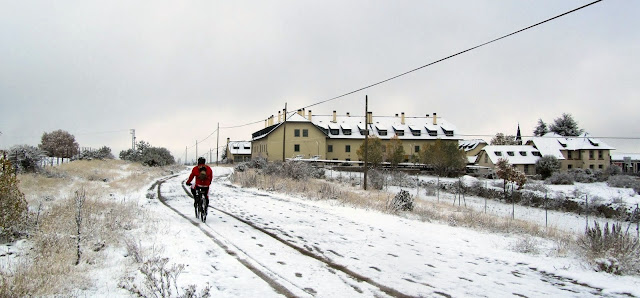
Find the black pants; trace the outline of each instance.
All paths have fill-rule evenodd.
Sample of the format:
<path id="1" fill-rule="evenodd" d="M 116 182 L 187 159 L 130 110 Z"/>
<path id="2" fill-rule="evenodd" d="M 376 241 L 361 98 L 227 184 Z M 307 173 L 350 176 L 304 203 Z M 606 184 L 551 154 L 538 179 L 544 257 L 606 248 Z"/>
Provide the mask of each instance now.
<path id="1" fill-rule="evenodd" d="M 202 194 L 205 196 L 203 197 L 207 199 L 207 203 L 209 200 L 208 195 L 209 187 L 205 187 L 195 186 L 195 188 L 192 188 L 191 191 L 193 195 L 195 201 L 196 193 L 196 189 L 199 189 L 201 194 Z"/>

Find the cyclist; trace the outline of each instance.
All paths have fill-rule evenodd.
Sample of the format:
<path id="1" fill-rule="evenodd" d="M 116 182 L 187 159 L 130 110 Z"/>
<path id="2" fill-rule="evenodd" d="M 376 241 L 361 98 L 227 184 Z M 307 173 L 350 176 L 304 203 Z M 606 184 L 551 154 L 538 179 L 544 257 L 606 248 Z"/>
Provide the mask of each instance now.
<path id="1" fill-rule="evenodd" d="M 196 188 L 200 189 L 201 193 L 205 196 L 206 202 L 209 202 L 208 194 L 210 185 L 213 177 L 212 170 L 206 163 L 205 157 L 199 157 L 198 160 L 198 164 L 193 168 L 189 177 L 185 185 L 191 186 L 191 191 L 195 200 L 196 194 Z M 191 182 L 195 177 L 195 183 L 193 186 Z M 194 200 L 194 204 L 196 203 Z"/>

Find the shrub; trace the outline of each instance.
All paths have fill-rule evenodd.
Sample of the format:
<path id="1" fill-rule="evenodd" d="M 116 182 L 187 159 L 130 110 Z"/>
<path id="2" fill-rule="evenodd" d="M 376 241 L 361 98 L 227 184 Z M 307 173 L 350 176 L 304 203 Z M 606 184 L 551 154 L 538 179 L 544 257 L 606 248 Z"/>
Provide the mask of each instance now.
<path id="1" fill-rule="evenodd" d="M 115 158 L 113 154 L 112 153 L 110 148 L 106 146 L 104 146 L 97 150 L 85 150 L 81 152 L 77 155 L 72 158 L 72 160 L 80 160 L 89 159 L 87 160 L 96 159 L 102 160 L 107 159 L 113 159 Z"/>
<path id="2" fill-rule="evenodd" d="M 379 170 L 368 170 L 367 177 L 368 182 L 368 186 L 372 187 L 372 188 L 377 190 L 381 190 L 384 188 L 385 184 L 385 176 L 383 172 Z"/>
<path id="3" fill-rule="evenodd" d="M 388 205 L 388 209 L 393 212 L 404 211 L 412 211 L 414 207 L 414 198 L 409 192 L 405 190 L 401 190 L 391 201 Z"/>
<path id="4" fill-rule="evenodd" d="M 573 177 L 571 174 L 564 172 L 556 172 L 550 177 L 545 180 L 545 183 L 549 184 L 558 185 L 573 185 L 574 183 Z"/>
<path id="5" fill-rule="evenodd" d="M 608 178 L 607 184 L 612 187 L 629 188 L 633 188 L 636 193 L 640 193 L 640 181 L 631 176 L 623 175 L 615 175 L 617 176 L 612 176 Z"/>
<path id="6" fill-rule="evenodd" d="M 583 236 L 578 240 L 578 244 L 585 254 L 588 261 L 592 263 L 597 271 L 603 271 L 614 274 L 636 273 L 640 272 L 640 243 L 638 239 L 628 234 L 622 232 L 622 225 L 612 224 L 610 229 L 607 222 L 602 230 L 596 221 L 593 228 L 588 228 Z"/>
<path id="7" fill-rule="evenodd" d="M 560 169 L 560 163 L 556 157 L 552 155 L 545 155 L 539 159 L 536 163 L 535 168 L 536 166 L 536 172 L 541 175 L 542 179 L 545 179 L 549 177 Z"/>
<path id="8" fill-rule="evenodd" d="M 35 147 L 27 145 L 17 145 L 10 148 L 7 157 L 12 165 L 17 166 L 17 170 L 19 173 L 30 172 L 36 172 L 40 170 L 41 166 L 40 164 L 43 159 L 45 155 L 43 151 Z"/>
<path id="9" fill-rule="evenodd" d="M 136 150 L 130 149 L 121 151 L 119 155 L 120 159 L 129 161 L 140 162 L 145 165 L 150 166 L 163 166 L 170 165 L 175 163 L 175 159 L 166 148 L 156 147 L 152 147 L 150 144 L 143 141 L 140 141 L 137 145 Z"/>
<path id="10" fill-rule="evenodd" d="M 2 159 L 0 162 L 2 165 L 2 172 L 0 172 L 0 237 L 3 240 L 12 240 L 18 233 L 21 226 L 25 223 L 27 210 L 28 209 L 24 194 L 18 189 L 18 181 L 14 173 L 13 167 L 9 161 Z"/>
<path id="11" fill-rule="evenodd" d="M 589 169 L 585 169 L 575 168 L 577 169 L 572 169 L 568 171 L 569 174 L 573 176 L 573 180 L 576 182 L 585 183 L 591 183 L 596 182 L 596 178 L 594 172 Z"/>

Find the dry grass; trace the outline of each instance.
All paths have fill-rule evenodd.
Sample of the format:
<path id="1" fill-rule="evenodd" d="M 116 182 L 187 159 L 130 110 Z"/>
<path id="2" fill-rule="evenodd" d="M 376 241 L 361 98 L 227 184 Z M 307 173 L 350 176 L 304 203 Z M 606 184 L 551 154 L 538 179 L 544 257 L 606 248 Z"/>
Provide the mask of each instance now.
<path id="1" fill-rule="evenodd" d="M 125 234 L 138 226 L 145 214 L 136 206 L 136 202 L 123 200 L 114 200 L 110 194 L 116 193 L 125 196 L 132 191 L 137 191 L 157 178 L 171 173 L 175 169 L 145 167 L 141 165 L 117 160 L 105 161 L 94 160 L 92 161 L 77 161 L 48 169 L 45 173 L 19 175 L 20 188 L 24 193 L 30 206 L 32 227 L 29 233 L 32 248 L 17 265 L 10 268 L 0 268 L 0 296 L 49 296 L 67 293 L 90 286 L 90 279 L 87 275 L 89 271 L 99 267 L 104 257 L 104 248 L 111 246 L 126 247 Z M 86 200 L 81 210 L 83 217 L 81 228 L 81 256 L 79 265 L 75 265 L 77 228 L 75 219 L 77 210 L 74 200 L 74 190 L 83 189 L 87 192 Z"/>
<path id="2" fill-rule="evenodd" d="M 440 203 L 418 200 L 414 201 L 414 211 L 398 213 L 388 207 L 390 201 L 395 195 L 379 190 L 365 191 L 348 183 L 334 183 L 317 179 L 299 180 L 287 179 L 269 175 L 258 175 L 253 169 L 245 172 L 235 172 L 232 177 L 232 182 L 245 187 L 251 187 L 293 195 L 297 195 L 314 200 L 334 200 L 344 205 L 414 218 L 424 221 L 445 223 L 451 226 L 457 226 L 495 233 L 521 234 L 527 237 L 540 237 L 553 240 L 556 244 L 555 254 L 564 255 L 575 242 L 574 236 L 554 228 L 545 228 L 527 221 L 487 214 L 463 207 L 453 206 L 448 203 Z"/>

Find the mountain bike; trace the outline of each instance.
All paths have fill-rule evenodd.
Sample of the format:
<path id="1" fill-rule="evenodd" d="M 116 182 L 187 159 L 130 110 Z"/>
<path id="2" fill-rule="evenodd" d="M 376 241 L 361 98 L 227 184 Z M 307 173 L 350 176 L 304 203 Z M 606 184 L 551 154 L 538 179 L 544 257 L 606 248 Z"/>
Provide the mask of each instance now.
<path id="1" fill-rule="evenodd" d="M 209 202 L 208 197 L 206 194 L 202 193 L 202 189 L 196 186 L 195 191 L 194 202 L 194 206 L 195 214 L 196 218 L 201 219 L 202 222 L 206 222 L 206 219 L 208 210 L 208 206 Z"/>

